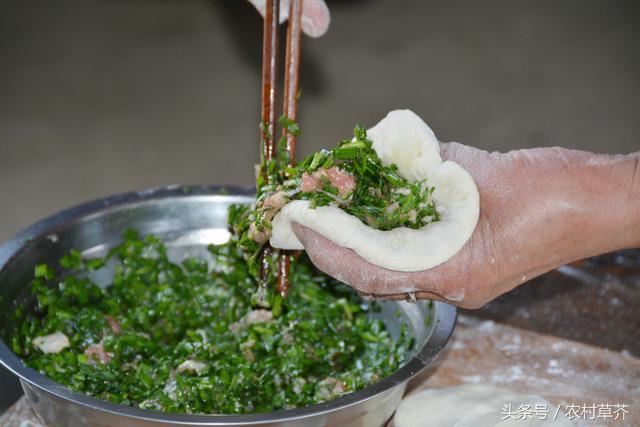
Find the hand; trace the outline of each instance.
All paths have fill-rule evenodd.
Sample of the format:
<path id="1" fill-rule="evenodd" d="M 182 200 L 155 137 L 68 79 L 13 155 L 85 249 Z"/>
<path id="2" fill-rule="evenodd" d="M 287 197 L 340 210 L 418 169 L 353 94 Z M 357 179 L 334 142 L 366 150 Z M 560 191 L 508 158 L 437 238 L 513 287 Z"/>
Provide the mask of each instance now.
<path id="1" fill-rule="evenodd" d="M 441 144 L 442 158 L 457 162 L 471 173 L 478 187 L 481 206 L 480 219 L 472 237 L 458 254 L 443 264 L 422 272 L 400 272 L 384 269 L 371 264 L 351 250 L 339 246 L 310 229 L 294 224 L 294 231 L 315 265 L 328 274 L 352 286 L 366 298 L 403 299 L 408 291 L 415 292 L 416 297 L 445 301 L 467 308 L 477 308 L 501 294 L 532 278 L 568 262 L 618 249 L 640 246 L 640 153 L 627 156 L 606 156 L 558 148 L 542 148 L 499 153 L 491 153 L 456 143 Z"/>
<path id="2" fill-rule="evenodd" d="M 303 0 L 302 15 L 302 31 L 309 36 L 316 38 L 325 34 L 329 26 L 331 18 L 328 8 L 324 0 Z M 289 0 L 281 0 L 280 7 L 280 23 L 287 20 L 289 12 Z M 265 10 L 265 0 L 249 0 L 263 17 Z"/>

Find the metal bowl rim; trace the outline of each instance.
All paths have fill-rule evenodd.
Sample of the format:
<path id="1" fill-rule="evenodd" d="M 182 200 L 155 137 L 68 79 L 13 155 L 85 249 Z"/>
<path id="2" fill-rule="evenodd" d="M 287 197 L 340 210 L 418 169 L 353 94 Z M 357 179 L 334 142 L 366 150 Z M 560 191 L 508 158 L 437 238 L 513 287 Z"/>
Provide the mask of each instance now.
<path id="1" fill-rule="evenodd" d="M 224 425 L 228 423 L 259 424 L 303 419 L 333 412 L 370 400 L 399 384 L 406 382 L 424 370 L 446 344 L 453 331 L 457 316 L 456 308 L 448 304 L 434 301 L 435 325 L 425 344 L 416 355 L 391 375 L 372 385 L 329 401 L 304 407 L 252 414 L 184 414 L 142 409 L 98 399 L 70 389 L 54 381 L 22 363 L 21 359 L 0 339 L 0 363 L 23 381 L 59 398 L 76 404 L 116 415 L 129 417 L 147 421 L 159 421 L 177 424 Z M 228 186 L 180 185 L 170 185 L 133 192 L 123 193 L 83 203 L 54 214 L 24 229 L 0 246 L 0 272 L 28 245 L 30 240 L 51 234 L 68 223 L 105 211 L 124 208 L 130 205 L 170 198 L 219 196 L 224 198 L 236 196 L 249 197 L 255 194 L 255 189 L 248 187 Z"/>

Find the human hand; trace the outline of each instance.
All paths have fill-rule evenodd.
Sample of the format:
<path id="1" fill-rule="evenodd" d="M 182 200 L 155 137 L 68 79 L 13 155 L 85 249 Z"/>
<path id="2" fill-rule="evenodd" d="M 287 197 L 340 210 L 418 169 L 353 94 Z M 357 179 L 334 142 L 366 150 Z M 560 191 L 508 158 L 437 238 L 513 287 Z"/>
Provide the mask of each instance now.
<path id="1" fill-rule="evenodd" d="M 473 176 L 480 194 L 480 218 L 473 235 L 461 251 L 448 261 L 431 269 L 419 272 L 397 272 L 378 267 L 366 261 L 351 250 L 339 246 L 310 229 L 294 224 L 293 229 L 315 265 L 324 272 L 352 286 L 364 297 L 380 299 L 404 299 L 407 292 L 414 292 L 417 298 L 446 301 L 465 308 L 476 308 L 530 279 L 571 261 L 618 249 L 640 246 L 640 178 L 639 153 L 627 156 L 607 156 L 558 148 L 542 148 L 514 151 L 507 153 L 491 153 L 456 143 L 441 144 L 442 159 L 456 161 Z"/>
<path id="2" fill-rule="evenodd" d="M 302 31 L 309 36 L 316 38 L 325 34 L 329 26 L 331 18 L 328 8 L 324 0 L 303 0 L 302 13 Z M 280 24 L 288 19 L 289 11 L 289 0 L 281 0 L 280 7 Z M 263 17 L 265 13 L 265 0 L 249 0 Z"/>

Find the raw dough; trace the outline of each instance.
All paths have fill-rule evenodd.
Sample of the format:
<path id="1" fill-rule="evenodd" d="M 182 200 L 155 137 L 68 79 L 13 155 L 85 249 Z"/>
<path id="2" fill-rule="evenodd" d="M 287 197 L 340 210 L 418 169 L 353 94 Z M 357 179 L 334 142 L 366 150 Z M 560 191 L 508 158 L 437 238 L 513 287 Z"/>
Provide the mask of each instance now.
<path id="1" fill-rule="evenodd" d="M 310 228 L 339 245 L 353 250 L 364 259 L 377 266 L 398 271 L 419 271 L 434 267 L 450 259 L 461 249 L 471 236 L 479 218 L 479 195 L 472 177 L 457 163 L 450 161 L 442 161 L 438 140 L 424 121 L 410 110 L 396 110 L 390 112 L 385 118 L 367 132 L 375 150 L 384 164 L 397 164 L 400 175 L 413 181 L 427 178 L 427 185 L 436 187 L 432 197 L 441 216 L 440 221 L 428 224 L 417 230 L 402 227 L 387 231 L 381 231 L 368 227 L 357 218 L 334 206 L 327 206 L 311 209 L 308 201 L 293 201 L 284 206 L 273 220 L 273 232 L 270 242 L 273 247 L 285 249 L 304 249 L 289 225 L 293 221 Z"/>
<path id="2" fill-rule="evenodd" d="M 394 422 L 395 427 L 417 427 L 421 426 L 438 427 L 483 427 L 498 426 L 502 427 L 513 426 L 573 426 L 572 422 L 564 416 L 563 411 L 559 411 L 555 420 L 556 406 L 539 396 L 516 393 L 506 389 L 485 385 L 474 384 L 442 389 L 432 389 L 419 392 L 408 397 L 403 400 L 395 413 Z M 520 405 L 529 405 L 529 410 L 534 411 L 536 404 L 539 410 L 526 419 L 513 419 Z M 544 413 L 548 414 L 545 420 L 541 419 Z M 511 410 L 506 409 L 504 405 L 511 405 Z"/>

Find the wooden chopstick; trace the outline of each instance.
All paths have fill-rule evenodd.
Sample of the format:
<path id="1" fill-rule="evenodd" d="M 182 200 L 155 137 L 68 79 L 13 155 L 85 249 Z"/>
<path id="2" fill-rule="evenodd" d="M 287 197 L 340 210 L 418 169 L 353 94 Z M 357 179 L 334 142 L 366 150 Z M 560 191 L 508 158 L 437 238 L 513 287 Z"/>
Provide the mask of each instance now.
<path id="1" fill-rule="evenodd" d="M 279 45 L 279 0 L 266 0 L 263 27 L 262 77 L 262 89 L 261 98 L 262 102 L 261 133 L 261 155 L 263 159 L 263 163 L 272 160 L 275 152 L 276 117 L 276 96 L 277 92 Z M 261 286 L 268 283 L 269 273 L 269 265 L 268 261 L 271 256 L 272 248 L 268 245 L 263 248 L 261 256 Z M 265 179 L 271 179 L 265 167 L 261 172 Z"/>
<path id="2" fill-rule="evenodd" d="M 266 0 L 263 33 L 262 92 L 261 156 L 267 162 L 272 159 L 275 153 L 276 113 L 277 76 L 278 54 L 278 38 L 279 0 Z M 297 115 L 299 80 L 298 76 L 300 60 L 301 30 L 302 0 L 291 0 L 290 5 L 286 45 L 283 115 L 291 120 L 296 121 Z M 290 255 L 289 251 L 281 251 L 278 260 L 278 291 L 283 297 L 287 293 L 289 286 Z M 288 132 L 286 127 L 283 131 L 283 136 L 286 140 L 286 149 L 289 153 L 290 165 L 294 164 L 295 155 L 296 135 Z M 267 283 L 269 273 L 268 260 L 272 250 L 270 246 L 265 246 L 262 255 L 262 282 Z"/>
<path id="3" fill-rule="evenodd" d="M 289 21 L 287 33 L 285 65 L 284 95 L 283 114 L 289 119 L 293 121 L 297 120 L 298 93 L 299 87 L 299 69 L 300 59 L 301 35 L 302 0 L 291 0 L 290 5 Z M 283 129 L 283 135 L 287 141 L 286 147 L 292 164 L 294 163 L 295 153 L 296 135 L 287 132 L 287 129 Z"/>
<path id="4" fill-rule="evenodd" d="M 266 5 L 263 30 L 262 75 L 262 112 L 261 135 L 262 155 L 265 161 L 271 160 L 275 152 L 276 114 L 276 99 L 278 72 L 278 36 L 279 0 L 266 0 Z"/>
<path id="5" fill-rule="evenodd" d="M 284 92 L 283 114 L 290 120 L 297 121 L 297 115 L 299 80 L 300 49 L 301 43 L 301 32 L 302 0 L 291 0 L 290 6 L 286 45 Z M 289 251 L 281 251 L 278 261 L 278 291 L 282 296 L 286 296 L 289 288 L 290 255 Z M 286 148 L 289 154 L 290 165 L 295 164 L 295 157 L 296 135 L 287 131 L 286 127 L 283 131 L 283 137 L 286 138 Z"/>

